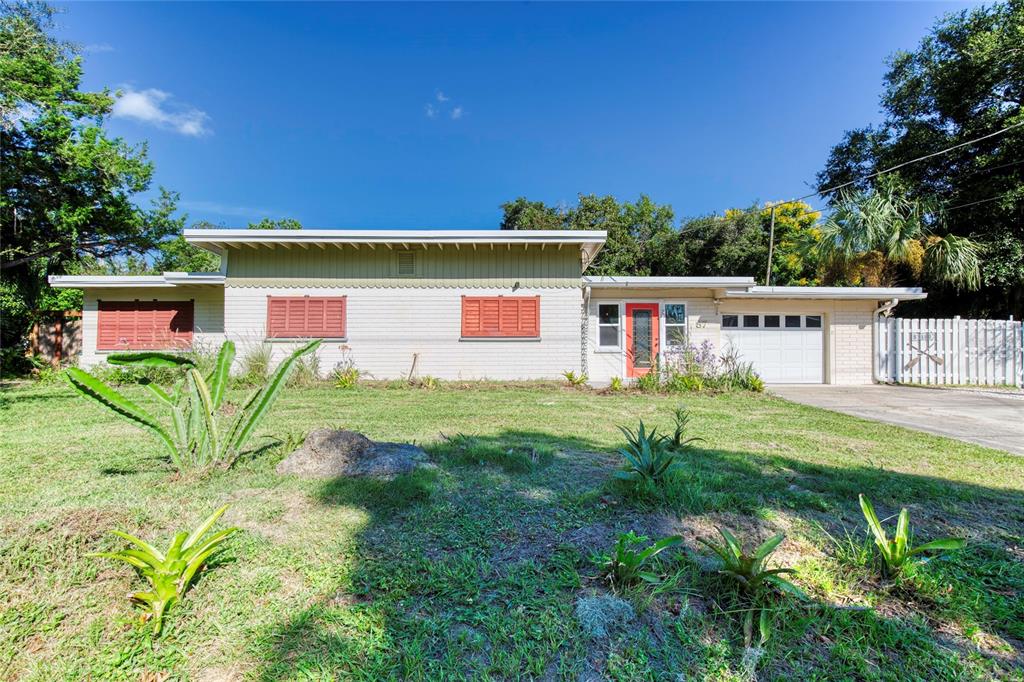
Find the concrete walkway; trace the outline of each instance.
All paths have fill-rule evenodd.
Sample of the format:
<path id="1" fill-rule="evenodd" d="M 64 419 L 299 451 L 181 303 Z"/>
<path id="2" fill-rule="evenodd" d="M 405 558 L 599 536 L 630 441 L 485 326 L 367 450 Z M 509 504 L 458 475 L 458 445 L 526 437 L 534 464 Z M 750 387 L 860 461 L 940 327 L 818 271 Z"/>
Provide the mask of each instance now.
<path id="1" fill-rule="evenodd" d="M 1024 456 L 1024 395 L 1018 393 L 978 390 L 940 389 L 879 385 L 856 386 L 800 385 L 771 385 L 767 391 L 791 401 L 970 442 Z"/>

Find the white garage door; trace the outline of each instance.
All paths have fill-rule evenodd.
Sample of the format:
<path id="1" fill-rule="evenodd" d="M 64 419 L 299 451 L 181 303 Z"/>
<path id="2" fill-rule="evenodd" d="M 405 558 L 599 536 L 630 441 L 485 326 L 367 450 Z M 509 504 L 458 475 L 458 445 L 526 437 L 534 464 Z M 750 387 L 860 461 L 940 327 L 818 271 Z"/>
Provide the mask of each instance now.
<path id="1" fill-rule="evenodd" d="M 722 315 L 722 347 L 731 345 L 745 361 L 753 363 L 754 368 L 766 383 L 824 383 L 824 370 L 822 315 L 753 314 Z"/>

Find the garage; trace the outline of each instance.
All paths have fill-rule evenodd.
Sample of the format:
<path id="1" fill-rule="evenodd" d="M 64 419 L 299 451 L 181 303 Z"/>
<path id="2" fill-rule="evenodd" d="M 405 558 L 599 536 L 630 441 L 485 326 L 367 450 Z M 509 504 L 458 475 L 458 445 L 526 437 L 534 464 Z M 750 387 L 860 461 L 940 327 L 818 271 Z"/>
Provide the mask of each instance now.
<path id="1" fill-rule="evenodd" d="M 739 354 L 743 361 L 752 363 L 755 370 L 766 383 L 824 383 L 823 315 L 770 313 L 722 314 L 722 337 L 723 347 L 731 347 Z"/>

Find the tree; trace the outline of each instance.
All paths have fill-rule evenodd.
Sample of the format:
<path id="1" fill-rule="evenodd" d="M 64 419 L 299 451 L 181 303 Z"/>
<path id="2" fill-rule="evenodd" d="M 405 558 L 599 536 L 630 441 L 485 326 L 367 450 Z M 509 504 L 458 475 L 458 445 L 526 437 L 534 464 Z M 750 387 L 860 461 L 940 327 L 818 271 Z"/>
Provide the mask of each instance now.
<path id="1" fill-rule="evenodd" d="M 675 233 L 673 212 L 670 206 L 657 204 L 644 194 L 634 203 L 620 202 L 614 197 L 579 194 L 577 206 L 564 209 L 550 207 L 541 202 L 532 202 L 522 197 L 502 205 L 504 213 L 501 229 L 538 229 L 605 230 L 608 234 L 606 243 L 589 269 L 589 273 L 596 275 L 663 275 L 661 251 Z"/>
<path id="2" fill-rule="evenodd" d="M 133 146 L 107 135 L 102 127 L 115 99 L 109 91 L 91 92 L 81 91 L 82 60 L 72 47 L 49 36 L 54 10 L 42 3 L 22 2 L 0 6 L 0 240 L 0 269 L 3 275 L 0 313 L 4 317 L 1 345 L 11 345 L 24 333 L 32 310 L 37 309 L 48 274 L 62 273 L 86 255 L 105 260 L 129 253 L 144 254 L 181 227 L 174 219 L 176 196 L 163 190 L 151 209 L 145 210 L 133 203 L 133 197 L 149 188 L 153 171 L 145 145 Z"/>
<path id="3" fill-rule="evenodd" d="M 286 230 L 297 230 L 302 229 L 301 223 L 295 219 L 287 218 L 275 220 L 265 218 L 256 223 L 248 223 L 248 229 L 263 229 Z"/>
<path id="4" fill-rule="evenodd" d="M 949 14 L 940 19 L 914 51 L 897 53 L 890 60 L 881 102 L 886 117 L 882 124 L 849 131 L 832 151 L 818 179 L 819 190 L 852 180 L 854 190 L 869 191 L 878 182 L 862 179 L 872 173 L 1024 122 L 1024 0 L 1010 1 Z M 943 223 L 934 226 L 934 236 L 961 235 L 977 242 L 984 253 L 980 265 L 980 289 L 970 297 L 959 296 L 955 285 L 934 284 L 922 312 L 939 311 L 943 314 L 1024 315 L 1024 126 L 897 170 L 910 199 L 941 200 L 948 206 Z M 845 198 L 835 193 L 831 199 L 840 205 Z"/>
<path id="5" fill-rule="evenodd" d="M 820 229 L 820 238 L 810 246 L 821 262 L 826 284 L 881 286 L 922 282 L 953 286 L 957 289 L 977 289 L 980 284 L 979 247 L 969 239 L 950 234 L 939 237 L 935 232 L 942 224 L 941 206 L 907 197 L 891 177 L 881 178 L 875 190 L 843 193 L 839 204 Z"/>

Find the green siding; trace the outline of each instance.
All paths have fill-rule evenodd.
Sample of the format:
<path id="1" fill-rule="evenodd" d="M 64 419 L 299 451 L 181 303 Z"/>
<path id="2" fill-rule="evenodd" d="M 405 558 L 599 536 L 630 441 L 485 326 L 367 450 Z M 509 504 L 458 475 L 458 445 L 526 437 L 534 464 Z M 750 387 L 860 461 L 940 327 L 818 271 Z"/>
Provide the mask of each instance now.
<path id="1" fill-rule="evenodd" d="M 469 245 L 422 248 L 409 246 L 416 255 L 416 275 L 398 276 L 398 248 L 391 249 L 379 244 L 377 248 L 327 245 L 322 249 L 314 245 L 307 249 L 292 247 L 231 249 L 228 254 L 226 287 L 302 286 L 311 287 L 509 287 L 518 282 L 522 287 L 541 288 L 579 288 L 581 279 L 581 257 L 577 246 L 551 247 L 496 246 L 478 245 L 476 251 Z"/>

